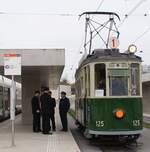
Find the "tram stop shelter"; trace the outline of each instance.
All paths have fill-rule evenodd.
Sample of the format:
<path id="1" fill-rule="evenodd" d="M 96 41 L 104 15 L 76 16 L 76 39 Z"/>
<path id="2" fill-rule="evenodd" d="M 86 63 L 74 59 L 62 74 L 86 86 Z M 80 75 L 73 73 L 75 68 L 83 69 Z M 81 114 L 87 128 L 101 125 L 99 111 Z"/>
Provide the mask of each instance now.
<path id="1" fill-rule="evenodd" d="M 2 54 L 20 54 L 21 56 L 22 68 L 22 72 L 21 76 L 15 76 L 15 81 L 20 82 L 21 82 L 22 86 L 22 123 L 25 124 L 30 124 L 32 123 L 31 104 L 31 99 L 34 94 L 34 90 L 41 89 L 42 86 L 46 86 L 53 90 L 57 90 L 60 80 L 64 68 L 65 62 L 65 49 L 0 49 L 0 55 L 1 53 L 0 60 L 0 74 L 4 76 L 4 67 L 3 58 Z"/>

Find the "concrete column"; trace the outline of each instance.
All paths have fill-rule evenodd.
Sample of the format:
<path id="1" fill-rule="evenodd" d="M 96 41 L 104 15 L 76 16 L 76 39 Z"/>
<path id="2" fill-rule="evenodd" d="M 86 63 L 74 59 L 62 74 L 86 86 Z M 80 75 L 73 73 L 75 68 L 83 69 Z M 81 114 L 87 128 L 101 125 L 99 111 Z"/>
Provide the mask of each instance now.
<path id="1" fill-rule="evenodd" d="M 29 75 L 23 75 L 22 78 L 22 123 L 25 124 L 32 124 L 32 119 L 31 104 L 31 98 L 33 97 L 34 93 L 34 91 L 40 89 L 40 78 L 39 76 L 34 74 L 35 75 L 31 75 L 27 74 Z"/>

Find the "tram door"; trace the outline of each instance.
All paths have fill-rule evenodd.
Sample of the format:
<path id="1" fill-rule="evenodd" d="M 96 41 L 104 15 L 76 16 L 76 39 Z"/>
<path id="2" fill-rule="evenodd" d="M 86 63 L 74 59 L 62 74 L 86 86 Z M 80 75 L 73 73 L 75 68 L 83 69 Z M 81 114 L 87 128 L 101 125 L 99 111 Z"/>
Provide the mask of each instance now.
<path id="1" fill-rule="evenodd" d="M 95 96 L 99 97 L 104 96 L 106 96 L 106 69 L 105 64 L 101 63 L 102 64 L 96 64 L 95 67 Z"/>

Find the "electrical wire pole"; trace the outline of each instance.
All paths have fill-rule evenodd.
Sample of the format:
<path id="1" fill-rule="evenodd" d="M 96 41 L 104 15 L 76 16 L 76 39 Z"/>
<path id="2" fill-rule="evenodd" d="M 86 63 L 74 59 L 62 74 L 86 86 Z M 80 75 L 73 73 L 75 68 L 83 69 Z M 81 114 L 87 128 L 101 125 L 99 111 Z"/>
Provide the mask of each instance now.
<path id="1" fill-rule="evenodd" d="M 12 53 L 13 54 L 4 54 L 4 75 L 8 75 L 11 76 L 12 80 L 10 91 L 10 113 L 11 129 L 11 146 L 14 147 L 15 145 L 15 108 L 16 102 L 15 104 L 16 98 L 16 86 L 14 78 L 15 75 L 21 75 L 21 56 L 20 54 L 16 54 Z"/>
<path id="2" fill-rule="evenodd" d="M 14 147 L 15 145 L 15 98 L 16 90 L 14 78 L 14 75 L 12 75 L 12 79 L 11 92 L 10 108 L 10 112 L 11 116 L 10 115 L 11 121 L 11 133 L 12 131 L 11 140 L 11 146 Z"/>

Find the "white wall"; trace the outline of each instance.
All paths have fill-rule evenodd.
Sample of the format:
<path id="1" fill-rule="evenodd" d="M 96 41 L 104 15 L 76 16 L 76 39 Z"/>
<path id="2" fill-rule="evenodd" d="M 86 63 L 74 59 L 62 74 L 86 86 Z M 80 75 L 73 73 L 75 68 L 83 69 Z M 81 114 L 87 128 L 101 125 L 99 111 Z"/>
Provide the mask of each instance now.
<path id="1" fill-rule="evenodd" d="M 67 96 L 71 96 L 71 86 L 69 85 L 60 85 L 60 92 L 63 91 L 65 91 L 67 95 Z"/>

